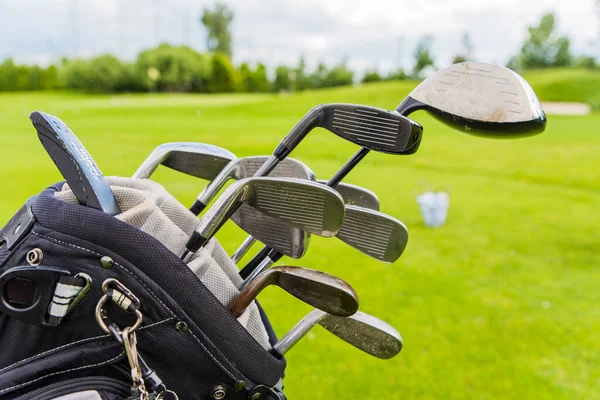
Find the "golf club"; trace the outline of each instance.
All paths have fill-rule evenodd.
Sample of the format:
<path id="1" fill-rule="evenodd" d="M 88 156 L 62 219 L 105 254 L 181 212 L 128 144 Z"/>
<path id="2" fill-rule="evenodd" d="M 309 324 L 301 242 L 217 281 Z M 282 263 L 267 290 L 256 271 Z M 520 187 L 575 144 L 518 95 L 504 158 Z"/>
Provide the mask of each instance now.
<path id="1" fill-rule="evenodd" d="M 93 159 L 79 140 L 63 121 L 56 117 L 39 111 L 35 111 L 30 114 L 30 119 L 37 132 L 39 139 L 47 152 L 67 182 L 80 204 L 100 210 L 111 215 L 119 214 L 119 207 L 110 187 Z"/>
<path id="2" fill-rule="evenodd" d="M 274 345 L 273 349 L 281 355 L 285 354 L 316 325 L 319 324 L 329 331 L 348 343 L 369 354 L 382 359 L 388 359 L 393 357 L 401 351 L 403 345 L 401 336 L 393 327 L 378 318 L 359 311 L 348 317 L 340 317 L 325 313 L 321 310 L 315 309 L 305 317 Z"/>
<path id="3" fill-rule="evenodd" d="M 546 123 L 546 117 L 538 99 L 529 84 L 518 74 L 507 68 L 491 64 L 474 62 L 456 64 L 438 71 L 419 84 L 398 107 L 396 111 L 404 115 L 408 115 L 417 110 L 426 110 L 435 118 L 457 129 L 470 134 L 496 138 L 520 137 L 538 134 L 544 131 Z"/>
<path id="4" fill-rule="evenodd" d="M 510 70 L 492 64 L 465 62 L 442 69 L 420 83 L 396 109 L 393 115 L 399 114 L 406 117 L 415 111 L 422 109 L 429 111 L 432 115 L 458 130 L 490 138 L 521 137 L 539 133 L 545 129 L 546 117 L 534 92 L 522 77 Z M 284 139 L 267 162 L 256 174 L 267 171 L 281 159 L 285 158 L 303 136 L 301 127 L 311 128 L 306 116 Z M 372 150 L 382 151 L 380 146 L 374 147 L 363 146 L 326 184 L 333 188 Z M 264 260 L 268 257 L 275 262 L 282 256 L 265 246 L 241 271 L 242 277 L 246 276 Z M 416 151 L 421 140 L 422 127 L 407 143 L 412 145 L 395 154 L 410 154 Z M 455 75 L 452 82 L 448 80 L 446 74 Z M 307 116 L 314 112 L 314 108 Z"/>
<path id="5" fill-rule="evenodd" d="M 265 162 L 269 156 L 254 156 L 252 157 L 245 157 L 231 160 L 218 174 L 198 196 L 196 200 L 190 209 L 197 216 L 204 210 L 208 204 L 229 179 L 238 180 L 253 177 L 256 172 Z M 303 163 L 292 158 L 287 158 L 272 171 L 268 176 L 275 177 L 296 178 L 300 179 L 315 180 L 315 173 Z"/>
<path id="6" fill-rule="evenodd" d="M 202 179 L 209 180 L 214 179 L 225 166 L 232 160 L 236 159 L 235 155 L 229 151 L 220 147 L 208 144 L 189 142 L 174 142 L 160 145 L 148 156 L 132 177 L 138 179 L 148 179 L 160 164 L 170 168 Z"/>
<path id="7" fill-rule="evenodd" d="M 205 215 L 187 243 L 181 258 L 187 260 L 188 254 L 195 252 L 208 242 L 233 213 L 244 203 L 265 214 L 278 219 L 284 224 L 321 236 L 330 237 L 335 235 L 339 229 L 343 221 L 345 211 L 342 197 L 334 190 L 318 183 L 304 180 L 286 178 L 259 177 L 261 178 L 249 178 L 238 181 L 229 186 Z"/>
<path id="8" fill-rule="evenodd" d="M 280 240 L 287 244 L 282 247 L 287 248 L 302 249 L 302 251 L 296 251 L 291 255 L 283 251 L 284 255 L 294 258 L 299 258 L 304 255 L 308 244 L 309 234 L 302 235 L 295 232 L 287 232 L 275 219 L 273 224 L 266 224 L 262 219 L 270 220 L 270 217 L 255 212 L 254 216 L 260 216 L 261 220 L 251 224 L 262 232 L 267 229 L 273 240 Z M 340 182 L 334 189 L 342 196 L 346 205 L 354 205 L 372 209 L 379 211 L 379 199 L 375 193 L 365 188 L 355 185 Z M 238 263 L 241 259 L 249 250 L 256 241 L 254 234 L 250 234 L 231 257 L 234 262 Z M 237 213 L 246 208 L 244 204 L 232 218 L 237 223 L 241 226 L 236 220 Z M 299 242 L 300 238 L 304 238 L 304 244 Z M 319 183 L 326 184 L 326 181 L 318 180 Z M 246 231 L 250 232 L 247 228 Z"/>
<path id="9" fill-rule="evenodd" d="M 302 301 L 332 315 L 349 316 L 355 313 L 358 309 L 358 296 L 351 286 L 339 278 L 319 271 L 298 267 L 285 266 L 272 268 L 262 274 L 236 296 L 232 302 L 228 305 L 228 309 L 234 317 L 238 318 L 262 290 L 271 285 L 278 286 Z"/>
<path id="10" fill-rule="evenodd" d="M 391 263 L 395 262 L 405 250 L 408 239 L 408 230 L 402 222 L 386 214 L 365 208 L 354 206 L 345 206 L 345 217 L 341 227 L 336 235 L 336 237 L 352 247 L 382 262 Z M 241 290 L 248 285 L 258 276 L 273 265 L 276 261 L 272 255 L 276 256 L 280 253 L 274 248 L 257 266 L 248 273 L 240 287 Z"/>
<path id="11" fill-rule="evenodd" d="M 346 205 L 351 205 L 358 206 L 378 211 L 380 210 L 380 202 L 378 196 L 372 191 L 360 186 L 342 182 L 340 182 L 335 186 L 335 190 L 342 196 Z M 318 182 L 326 185 L 328 181 L 324 180 L 317 180 Z"/>

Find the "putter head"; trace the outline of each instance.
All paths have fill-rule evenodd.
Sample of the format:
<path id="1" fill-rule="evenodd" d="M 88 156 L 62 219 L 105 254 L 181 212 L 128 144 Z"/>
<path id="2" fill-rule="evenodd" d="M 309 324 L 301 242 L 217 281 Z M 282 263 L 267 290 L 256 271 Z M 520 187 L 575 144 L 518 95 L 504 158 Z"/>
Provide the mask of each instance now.
<path id="1" fill-rule="evenodd" d="M 93 159 L 79 140 L 63 121 L 56 117 L 39 111 L 35 111 L 30 114 L 30 119 L 37 132 L 40 141 L 67 182 L 80 204 L 100 210 L 111 215 L 119 214 L 119 207 L 110 187 Z"/>
<path id="2" fill-rule="evenodd" d="M 286 178 L 256 177 L 244 179 L 236 182 L 229 186 L 210 209 L 202 218 L 199 225 L 190 239 L 186 247 L 190 252 L 194 252 L 205 244 L 242 204 L 247 204 L 258 211 L 279 220 L 282 224 L 297 228 L 316 235 L 328 237 L 335 236 L 343 221 L 345 210 L 343 200 L 336 191 L 324 185 L 305 180 Z"/>
<path id="3" fill-rule="evenodd" d="M 303 257 L 308 247 L 310 239 L 310 234 L 306 231 L 283 224 L 280 220 L 260 212 L 245 203 L 236 212 L 231 219 L 246 232 L 257 240 L 268 246 L 289 257 L 296 259 Z"/>
<path id="4" fill-rule="evenodd" d="M 370 106 L 340 103 L 317 105 L 305 115 L 283 140 L 273 154 L 277 159 L 281 160 L 294 149 L 311 130 L 317 127 L 321 127 L 326 129 L 346 140 L 373 151 L 394 154 L 412 154 L 417 151 L 422 137 L 423 129 L 420 124 L 398 113 Z"/>
<path id="5" fill-rule="evenodd" d="M 392 326 L 377 318 L 359 311 L 353 315 L 345 318 L 332 315 L 327 315 L 320 320 L 319 324 L 329 331 L 350 344 L 367 353 L 382 359 L 388 359 L 393 357 L 401 351 L 403 345 L 401 336 Z"/>
<path id="6" fill-rule="evenodd" d="M 346 215 L 344 221 L 336 237 L 356 249 L 382 262 L 391 263 L 397 260 L 406 248 L 408 237 L 408 231 L 405 225 L 398 220 L 386 214 L 377 211 L 355 206 L 346 206 Z"/>
<path id="7" fill-rule="evenodd" d="M 206 180 L 213 180 L 225 166 L 232 160 L 237 158 L 234 154 L 227 150 L 220 147 L 208 144 L 189 142 L 174 142 L 160 145 L 148 156 L 132 177 L 139 179 L 145 179 L 150 177 L 157 167 L 161 164 L 172 169 Z"/>
<path id="8" fill-rule="evenodd" d="M 546 123 L 546 117 L 538 99 L 529 84 L 518 74 L 506 68 L 492 64 L 472 62 L 464 62 L 439 70 L 419 84 L 395 110 L 406 116 L 417 109 L 427 110 L 437 119 L 463 132 L 486 137 L 501 138 L 521 137 L 538 134 L 544 131 Z"/>
<path id="9" fill-rule="evenodd" d="M 352 287 L 347 283 L 339 278 L 319 271 L 298 267 L 285 266 L 272 268 L 260 274 L 246 286 L 228 307 L 234 316 L 238 317 L 265 287 L 272 285 L 277 286 L 304 302 L 329 314 L 341 316 L 350 316 L 358 310 L 358 296 Z"/>
<path id="10" fill-rule="evenodd" d="M 380 210 L 380 202 L 378 196 L 372 191 L 361 186 L 340 182 L 334 188 L 342 197 L 346 205 L 350 205 L 362 207 L 378 211 Z M 327 180 L 318 180 L 318 183 L 327 184 Z"/>

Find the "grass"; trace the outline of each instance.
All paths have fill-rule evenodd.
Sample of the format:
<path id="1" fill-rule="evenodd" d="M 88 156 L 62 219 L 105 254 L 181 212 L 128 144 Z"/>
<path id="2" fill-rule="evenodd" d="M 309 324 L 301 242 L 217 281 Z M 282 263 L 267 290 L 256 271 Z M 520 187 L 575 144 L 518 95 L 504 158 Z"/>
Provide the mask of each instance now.
<path id="1" fill-rule="evenodd" d="M 540 98 L 546 101 L 560 101 L 583 102 L 588 104 L 595 109 L 600 109 L 600 70 L 594 70 L 579 68 L 552 68 L 554 69 L 528 71 L 523 75 L 530 83 Z"/>
<path id="2" fill-rule="evenodd" d="M 548 128 L 543 135 L 516 141 L 495 141 L 467 136 L 453 131 L 421 113 L 412 115 L 426 127 L 420 152 L 407 158 L 371 153 L 346 180 L 377 192 L 384 211 L 406 222 L 411 235 L 406 253 L 393 265 L 381 264 L 335 240 L 314 238 L 305 259 L 286 262 L 331 272 L 349 281 L 360 295 L 362 310 L 386 320 L 401 332 L 405 347 L 400 355 L 388 361 L 371 358 L 317 327 L 288 354 L 286 391 L 290 399 L 360 398 L 445 399 L 600 399 L 600 259 L 598 235 L 598 211 L 600 207 L 600 173 L 598 167 L 600 114 L 583 117 L 550 116 Z M 331 101 L 364 103 L 391 109 L 411 90 L 412 83 L 389 83 L 306 93 L 284 97 L 273 95 L 225 95 L 95 96 L 48 94 L 0 94 L 1 179 L 5 189 L 0 201 L 0 224 L 9 219 L 27 198 L 61 177 L 45 153 L 26 116 L 36 108 L 58 115 L 74 129 L 106 175 L 130 175 L 156 145 L 170 141 L 200 141 L 227 147 L 239 156 L 269 153 L 288 130 L 314 104 Z M 314 131 L 293 154 L 308 164 L 321 178 L 330 177 L 356 149 L 327 133 Z M 452 197 L 448 223 L 437 230 L 423 227 L 414 197 L 429 188 L 448 190 Z M 280 336 L 310 309 L 278 290 L 268 290 L 260 298 Z M 154 176 L 185 204 L 189 204 L 205 183 L 161 168 Z M 228 224 L 218 236 L 227 251 L 232 252 L 246 235 Z"/>

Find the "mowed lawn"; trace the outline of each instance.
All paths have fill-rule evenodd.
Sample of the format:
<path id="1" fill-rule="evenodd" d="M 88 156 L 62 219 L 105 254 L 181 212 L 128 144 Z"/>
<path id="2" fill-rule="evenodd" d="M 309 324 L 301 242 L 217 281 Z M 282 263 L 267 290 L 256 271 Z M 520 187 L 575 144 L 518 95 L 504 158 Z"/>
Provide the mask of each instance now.
<path id="1" fill-rule="evenodd" d="M 403 157 L 371 153 L 346 179 L 378 193 L 383 211 L 404 221 L 410 231 L 410 241 L 402 258 L 392 265 L 379 263 L 334 239 L 314 238 L 305 258 L 279 262 L 319 269 L 338 275 L 352 284 L 360 295 L 361 309 L 389 322 L 402 334 L 405 349 L 392 360 L 379 360 L 357 351 L 318 326 L 288 354 L 286 389 L 289 399 L 600 399 L 600 113 L 585 117 L 550 116 L 547 132 L 536 137 L 511 141 L 482 139 L 455 132 L 420 112 L 412 116 L 426 128 L 419 153 Z M 130 176 L 157 144 L 174 141 L 199 141 L 226 147 L 239 156 L 269 154 L 279 141 L 312 106 L 322 102 L 353 102 L 393 109 L 413 87 L 413 83 L 388 83 L 291 95 L 166 95 L 88 96 L 69 94 L 0 94 L 0 179 L 4 185 L 0 203 L 0 226 L 32 195 L 61 178 L 40 144 L 27 116 L 35 108 L 57 115 L 69 124 L 96 160 L 105 175 Z M 308 164 L 320 178 L 329 178 L 357 149 L 323 130 L 313 131 L 292 155 Z M 280 336 L 311 310 L 278 289 L 267 290 L 259 297 Z M 448 224 L 436 230 L 424 227 L 414 197 L 428 189 L 447 190 L 452 195 Z M 162 168 L 153 176 L 184 203 L 189 205 L 206 183 Z M 230 223 L 217 236 L 226 249 L 231 253 L 246 235 Z"/>

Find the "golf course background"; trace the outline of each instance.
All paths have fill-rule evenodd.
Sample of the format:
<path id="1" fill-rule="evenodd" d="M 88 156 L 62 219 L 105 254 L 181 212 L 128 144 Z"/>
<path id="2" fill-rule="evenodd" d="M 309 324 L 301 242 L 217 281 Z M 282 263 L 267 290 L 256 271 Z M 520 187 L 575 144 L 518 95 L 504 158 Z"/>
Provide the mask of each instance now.
<path id="1" fill-rule="evenodd" d="M 411 156 L 394 156 L 371 153 L 345 180 L 374 190 L 380 197 L 382 211 L 402 220 L 410 230 L 409 244 L 403 256 L 393 265 L 382 264 L 336 240 L 313 237 L 307 256 L 300 260 L 282 260 L 278 265 L 300 265 L 336 274 L 353 285 L 360 296 L 362 310 L 388 322 L 400 332 L 405 343 L 401 354 L 390 360 L 379 360 L 358 351 L 318 326 L 289 353 L 285 385 L 289 399 L 600 399 L 600 217 L 600 113 L 584 116 L 548 116 L 548 128 L 542 135 L 507 142 L 473 137 L 452 130 L 421 112 L 411 115 L 425 127 L 420 152 Z M 6 222 L 28 197 L 62 178 L 39 142 L 27 116 L 32 110 L 41 110 L 61 117 L 81 139 L 105 175 L 129 176 L 158 144 L 175 141 L 197 141 L 223 146 L 240 156 L 269 154 L 292 126 L 314 105 L 325 102 L 362 103 L 393 110 L 417 83 L 404 81 L 382 83 L 286 95 L 271 94 L 199 95 L 180 94 L 99 96 L 63 93 L 0 93 L 0 178 L 5 186 L 0 201 L 0 226 Z M 600 103 L 600 73 L 571 69 L 531 72 L 526 76 L 542 99 Z M 308 164 L 321 179 L 331 177 L 357 148 L 320 129 L 313 131 L 292 155 Z M 311 310 L 279 289 L 268 289 L 259 298 L 280 336 Z M 415 198 L 420 192 L 431 190 L 448 190 L 452 199 L 447 225 L 435 230 L 423 226 Z M 183 204 L 190 204 L 206 183 L 160 167 L 152 178 L 165 185 Z M 230 222 L 217 236 L 230 254 L 246 235 Z"/>

